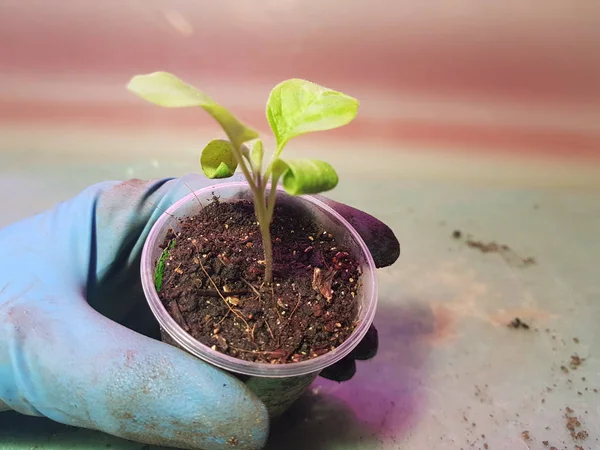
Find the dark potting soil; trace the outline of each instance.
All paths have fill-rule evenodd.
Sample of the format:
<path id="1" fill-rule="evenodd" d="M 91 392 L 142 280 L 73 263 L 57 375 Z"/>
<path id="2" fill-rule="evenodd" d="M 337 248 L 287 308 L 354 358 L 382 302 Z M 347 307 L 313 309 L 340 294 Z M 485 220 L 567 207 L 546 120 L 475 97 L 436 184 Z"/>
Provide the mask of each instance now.
<path id="1" fill-rule="evenodd" d="M 355 328 L 358 308 L 356 297 L 360 284 L 359 264 L 346 249 L 339 247 L 334 236 L 288 205 L 276 205 L 271 231 L 273 244 L 274 278 L 271 285 L 264 284 L 265 266 L 262 239 L 251 202 L 224 203 L 215 198 L 199 215 L 182 219 L 179 233 L 170 232 L 162 246 L 168 249 L 159 295 L 167 310 L 177 323 L 196 339 L 214 350 L 248 361 L 272 363 L 288 363 L 311 359 L 332 350 L 345 341 Z"/>

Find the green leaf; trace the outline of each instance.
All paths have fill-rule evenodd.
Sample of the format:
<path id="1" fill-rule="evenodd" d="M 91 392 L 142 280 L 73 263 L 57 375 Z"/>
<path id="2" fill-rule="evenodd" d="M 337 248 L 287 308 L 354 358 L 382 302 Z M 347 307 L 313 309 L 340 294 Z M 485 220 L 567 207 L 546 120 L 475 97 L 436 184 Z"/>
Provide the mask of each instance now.
<path id="1" fill-rule="evenodd" d="M 275 86 L 271 92 L 267 102 L 266 116 L 276 138 L 277 146 L 276 158 L 287 142 L 294 137 L 310 132 L 333 129 L 348 124 L 356 117 L 359 103 L 356 99 L 344 94 L 302 79 L 290 79 Z"/>
<path id="2" fill-rule="evenodd" d="M 158 261 L 154 277 L 155 285 L 157 292 L 160 292 L 163 283 L 163 279 L 166 259 L 168 258 L 169 250 L 175 246 L 176 241 L 174 238 L 170 243 L 168 247 L 164 249 Z"/>
<path id="3" fill-rule="evenodd" d="M 261 172 L 263 159 L 264 155 L 264 150 L 263 143 L 261 139 L 254 139 L 244 144 L 244 147 L 247 147 L 249 150 L 248 154 L 254 171 L 257 174 Z"/>
<path id="4" fill-rule="evenodd" d="M 315 194 L 333 189 L 338 183 L 339 179 L 337 173 L 329 163 L 323 161 L 307 159 L 285 160 L 278 158 L 273 162 L 273 174 L 274 180 L 278 180 L 283 175 L 282 183 L 286 192 L 291 195 Z"/>
<path id="5" fill-rule="evenodd" d="M 258 137 L 258 132 L 239 121 L 234 115 L 203 92 L 183 81 L 174 75 L 166 72 L 154 72 L 149 74 L 134 76 L 126 87 L 129 91 L 151 103 L 164 107 L 171 108 L 192 107 L 197 106 L 201 107 L 213 117 L 221 126 L 233 144 L 239 148 L 243 142 Z"/>
<path id="6" fill-rule="evenodd" d="M 215 139 L 208 143 L 202 152 L 200 160 L 202 169 L 206 176 L 211 179 L 228 178 L 234 175 L 237 166 L 237 162 L 234 155 L 231 142 L 219 139 Z"/>

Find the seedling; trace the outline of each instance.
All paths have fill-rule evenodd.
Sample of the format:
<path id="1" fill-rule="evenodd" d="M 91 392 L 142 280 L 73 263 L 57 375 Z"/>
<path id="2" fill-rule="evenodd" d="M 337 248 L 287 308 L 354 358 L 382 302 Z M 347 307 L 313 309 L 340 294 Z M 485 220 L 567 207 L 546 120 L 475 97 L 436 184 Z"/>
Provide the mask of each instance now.
<path id="1" fill-rule="evenodd" d="M 269 163 L 265 167 L 263 143 L 257 131 L 245 125 L 223 106 L 219 104 L 206 94 L 170 73 L 156 72 L 133 77 L 128 85 L 128 90 L 151 103 L 168 108 L 201 107 L 221 125 L 228 139 L 214 139 L 205 146 L 201 154 L 200 161 L 203 172 L 210 179 L 230 178 L 240 168 L 253 194 L 254 208 L 262 238 L 266 265 L 265 272 L 265 283 L 271 283 L 273 276 L 273 260 L 270 228 L 275 208 L 277 185 L 281 181 L 285 191 L 290 195 L 316 194 L 333 189 L 338 183 L 338 174 L 328 162 L 311 159 L 282 159 L 280 155 L 286 145 L 292 138 L 311 132 L 329 130 L 348 124 L 356 117 L 359 103 L 355 98 L 302 79 L 289 79 L 275 86 L 270 93 L 266 106 L 266 116 L 276 141 L 276 148 Z"/>

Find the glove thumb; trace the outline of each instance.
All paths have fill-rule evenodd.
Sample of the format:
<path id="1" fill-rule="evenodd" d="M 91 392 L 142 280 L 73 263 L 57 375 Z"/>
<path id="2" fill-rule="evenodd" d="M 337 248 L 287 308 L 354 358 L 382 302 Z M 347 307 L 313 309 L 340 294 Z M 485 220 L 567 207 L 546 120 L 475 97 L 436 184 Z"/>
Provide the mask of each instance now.
<path id="1" fill-rule="evenodd" d="M 65 424 L 99 430 L 120 437 L 149 444 L 204 450 L 229 448 L 258 449 L 264 445 L 268 432 L 268 416 L 264 405 L 236 378 L 172 346 L 134 332 L 102 316 L 76 295 L 67 302 L 62 292 L 59 299 L 46 297 L 43 302 L 28 301 L 27 294 L 5 302 L 0 309 L 0 400 L 13 409 L 26 414 L 41 415 Z"/>

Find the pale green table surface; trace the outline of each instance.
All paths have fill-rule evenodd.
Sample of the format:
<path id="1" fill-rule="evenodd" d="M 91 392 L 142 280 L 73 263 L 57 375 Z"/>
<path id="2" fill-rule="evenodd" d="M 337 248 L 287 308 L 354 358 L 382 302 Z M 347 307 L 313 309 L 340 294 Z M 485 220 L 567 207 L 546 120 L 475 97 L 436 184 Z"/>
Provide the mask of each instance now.
<path id="1" fill-rule="evenodd" d="M 356 150 L 346 146 L 342 151 L 318 154 L 340 168 L 341 184 L 330 196 L 371 212 L 391 225 L 402 244 L 402 255 L 397 264 L 380 272 L 380 304 L 375 322 L 380 334 L 380 352 L 374 361 L 361 363 L 353 381 L 341 384 L 320 380 L 273 430 L 268 449 L 342 450 L 443 449 L 541 449 L 544 440 L 560 449 L 581 445 L 584 449 L 600 449 L 600 372 L 598 322 L 600 318 L 600 191 L 596 168 L 576 169 L 563 165 L 555 168 L 534 164 L 423 156 L 413 157 L 409 152 L 371 153 L 372 163 L 367 170 Z M 0 188 L 2 203 L 1 226 L 66 199 L 92 182 L 115 178 L 172 176 L 196 170 L 197 149 L 183 137 L 164 151 L 166 137 L 89 136 L 84 133 L 51 133 L 29 137 L 6 129 L 0 135 Z M 92 431 L 73 429 L 41 419 L 0 414 L 0 449 L 153 449 Z M 456 228 L 482 241 L 509 245 L 520 256 L 536 258 L 536 265 L 518 267 L 513 259 L 472 249 L 451 236 Z M 566 428 L 565 407 L 571 407 L 589 436 L 583 441 L 574 441 Z M 505 325 L 517 316 L 532 326 L 529 330 L 514 330 Z M 563 371 L 575 353 L 586 360 L 575 370 Z"/>

